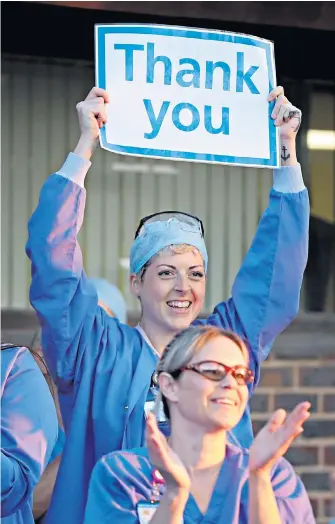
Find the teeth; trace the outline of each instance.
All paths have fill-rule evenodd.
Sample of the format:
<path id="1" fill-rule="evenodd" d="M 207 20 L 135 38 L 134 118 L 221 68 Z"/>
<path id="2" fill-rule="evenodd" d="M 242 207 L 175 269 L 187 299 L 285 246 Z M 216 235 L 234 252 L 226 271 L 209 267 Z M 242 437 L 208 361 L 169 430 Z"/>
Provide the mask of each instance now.
<path id="1" fill-rule="evenodd" d="M 189 301 L 171 301 L 166 303 L 171 307 L 183 309 L 186 309 L 190 306 L 191 302 Z"/>

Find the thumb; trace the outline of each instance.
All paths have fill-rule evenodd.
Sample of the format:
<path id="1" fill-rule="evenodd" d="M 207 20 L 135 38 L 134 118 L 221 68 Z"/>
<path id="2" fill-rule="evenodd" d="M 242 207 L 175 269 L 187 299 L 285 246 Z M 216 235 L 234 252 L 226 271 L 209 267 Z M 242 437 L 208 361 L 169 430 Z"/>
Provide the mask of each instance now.
<path id="1" fill-rule="evenodd" d="M 278 410 L 274 412 L 269 421 L 267 425 L 268 429 L 272 433 L 276 432 L 284 423 L 286 419 L 287 414 L 285 410 L 283 409 L 278 409 Z"/>
<path id="2" fill-rule="evenodd" d="M 89 93 L 86 98 L 86 100 L 93 99 L 98 98 L 96 97 L 101 97 L 103 98 L 105 103 L 107 103 L 110 101 L 108 92 L 105 90 L 101 88 L 97 87 L 93 87 Z"/>

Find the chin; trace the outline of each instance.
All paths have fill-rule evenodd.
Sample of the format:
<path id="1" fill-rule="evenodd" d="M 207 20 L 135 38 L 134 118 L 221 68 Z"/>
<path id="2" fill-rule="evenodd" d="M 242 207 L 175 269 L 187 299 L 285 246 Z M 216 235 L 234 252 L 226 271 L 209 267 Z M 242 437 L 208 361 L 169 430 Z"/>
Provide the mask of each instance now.
<path id="1" fill-rule="evenodd" d="M 192 322 L 193 322 L 193 318 L 187 316 L 187 317 L 176 319 L 172 322 L 170 324 L 175 332 L 175 330 L 181 331 L 189 327 Z"/>
<path id="2" fill-rule="evenodd" d="M 216 429 L 225 430 L 225 431 L 229 431 L 235 427 L 237 423 L 236 420 L 231 417 L 224 417 L 220 416 L 222 417 L 217 417 L 212 421 L 215 425 Z"/>

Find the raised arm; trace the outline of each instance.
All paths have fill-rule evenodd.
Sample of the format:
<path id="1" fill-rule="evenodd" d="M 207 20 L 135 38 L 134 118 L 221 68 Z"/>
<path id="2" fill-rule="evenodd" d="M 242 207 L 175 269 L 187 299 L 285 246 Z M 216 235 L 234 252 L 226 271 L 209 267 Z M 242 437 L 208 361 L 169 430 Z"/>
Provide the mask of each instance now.
<path id="1" fill-rule="evenodd" d="M 88 339 L 91 335 L 96 316 L 104 313 L 97 308 L 97 295 L 94 288 L 86 277 L 83 268 L 82 254 L 77 237 L 83 221 L 86 193 L 84 187 L 84 178 L 90 166 L 90 158 L 97 144 L 99 129 L 105 120 L 105 104 L 108 100 L 107 92 L 97 88 L 91 91 L 85 101 L 78 104 L 77 108 L 81 132 L 80 140 L 74 152 L 70 154 L 62 168 L 48 179 L 42 188 L 38 205 L 29 222 L 28 229 L 29 234 L 26 250 L 32 264 L 32 281 L 30 293 L 30 300 L 38 315 L 42 328 L 43 347 L 50 370 L 57 384 L 63 388 L 74 381 L 76 366 L 80 366 L 81 358 L 79 350 L 84 351 Z M 91 338 L 90 343 L 92 353 L 96 349 Z"/>
<path id="2" fill-rule="evenodd" d="M 233 285 L 231 299 L 226 303 L 219 304 L 209 319 L 210 323 L 229 325 L 235 330 L 245 335 L 254 351 L 255 364 L 266 358 L 274 340 L 289 324 L 298 313 L 302 280 L 307 261 L 308 247 L 309 203 L 308 194 L 304 185 L 300 167 L 296 158 L 296 135 L 300 124 L 301 112 L 291 105 L 284 95 L 283 90 L 280 86 L 270 94 L 269 101 L 278 97 L 272 115 L 276 126 L 280 126 L 280 132 L 282 167 L 274 172 L 269 204 L 261 219 L 254 239 Z"/>
<path id="3" fill-rule="evenodd" d="M 34 487 L 39 480 L 46 466 L 57 439 L 58 424 L 53 400 L 47 384 L 43 376 L 28 349 L 24 348 L 14 348 L 3 351 L 1 368 L 5 378 L 1 399 L 1 513 L 2 517 L 9 516 L 19 509 L 25 502 L 31 498 Z"/>

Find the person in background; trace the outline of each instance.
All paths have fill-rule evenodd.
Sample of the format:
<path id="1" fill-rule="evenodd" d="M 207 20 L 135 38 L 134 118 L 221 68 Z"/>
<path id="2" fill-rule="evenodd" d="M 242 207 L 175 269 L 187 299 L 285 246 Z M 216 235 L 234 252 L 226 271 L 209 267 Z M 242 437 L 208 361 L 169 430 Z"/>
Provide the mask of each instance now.
<path id="1" fill-rule="evenodd" d="M 35 524 L 43 524 L 49 507 L 51 498 L 55 484 L 60 463 L 61 457 L 65 442 L 65 436 L 64 427 L 60 411 L 58 394 L 56 386 L 52 380 L 44 360 L 41 344 L 41 330 L 39 329 L 35 334 L 31 346 L 40 358 L 36 360 L 45 378 L 49 384 L 51 382 L 59 426 L 58 433 L 58 439 L 50 457 L 48 465 L 34 491 L 33 502 L 33 512 L 35 520 Z M 96 278 L 91 278 L 91 282 L 94 286 L 98 295 L 98 303 L 106 312 L 109 316 L 118 318 L 121 322 L 126 323 L 127 319 L 127 308 L 125 300 L 122 294 L 116 286 L 104 279 Z"/>
<path id="2" fill-rule="evenodd" d="M 98 296 L 98 303 L 106 312 L 110 317 L 118 318 L 120 322 L 125 324 L 127 321 L 127 306 L 124 297 L 118 288 L 118 287 L 112 284 L 108 281 L 104 279 L 98 278 L 91 278 L 90 281 L 94 286 Z"/>
<path id="3" fill-rule="evenodd" d="M 33 498 L 33 515 L 35 520 L 35 524 L 43 524 L 48 510 L 55 483 L 65 441 L 65 435 L 64 428 L 59 405 L 59 401 L 57 389 L 51 377 L 45 362 L 41 346 L 41 331 L 39 328 L 34 335 L 33 339 L 30 345 L 33 351 L 33 356 L 41 371 L 53 394 L 53 398 L 57 416 L 58 424 L 58 438 L 50 456 L 47 466 L 40 480 L 34 489 Z"/>
<path id="4" fill-rule="evenodd" d="M 268 423 L 257 435 L 249 451 L 231 443 L 226 435 L 240 420 L 248 402 L 248 388 L 255 378 L 249 366 L 248 350 L 240 337 L 229 331 L 207 326 L 192 326 L 176 336 L 163 353 L 157 369 L 160 392 L 157 398 L 156 414 L 162 399 L 165 412 L 171 423 L 171 433 L 168 441 L 159 430 L 155 416 L 150 412 L 147 427 L 147 447 L 131 451 L 120 451 L 109 454 L 99 460 L 92 473 L 84 524 L 145 524 L 191 524 L 205 522 L 220 524 L 315 524 L 312 508 L 303 485 L 288 462 L 282 457 L 294 439 L 303 431 L 302 426 L 309 416 L 310 402 L 300 403 L 288 417 L 284 410 L 277 410 Z"/>
<path id="5" fill-rule="evenodd" d="M 33 491 L 47 465 L 56 442 L 58 430 L 57 419 L 53 398 L 48 386 L 28 348 L 2 343 L 1 348 L 1 524 L 30 524 L 34 523 L 33 514 Z"/>

